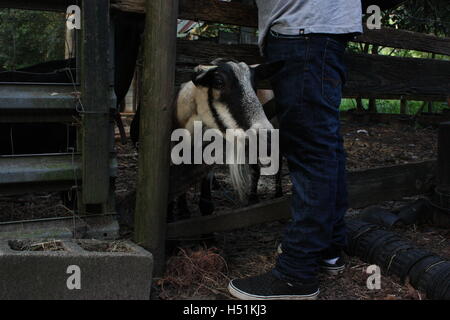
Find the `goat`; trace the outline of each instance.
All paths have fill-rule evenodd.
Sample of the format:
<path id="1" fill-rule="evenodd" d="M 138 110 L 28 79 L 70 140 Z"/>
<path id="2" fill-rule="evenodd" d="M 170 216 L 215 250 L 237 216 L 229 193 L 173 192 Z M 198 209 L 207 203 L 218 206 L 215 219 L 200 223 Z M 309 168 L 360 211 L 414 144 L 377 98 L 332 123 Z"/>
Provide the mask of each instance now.
<path id="1" fill-rule="evenodd" d="M 198 66 L 191 81 L 184 84 L 179 92 L 176 109 L 176 121 L 179 126 L 187 129 L 192 133 L 194 121 L 200 121 L 208 128 L 218 129 L 224 135 L 228 129 L 238 129 L 243 132 L 253 128 L 257 131 L 261 129 L 272 130 L 272 125 L 264 112 L 263 107 L 256 93 L 256 82 L 271 77 L 284 66 L 284 62 L 278 62 L 251 67 L 244 63 L 232 60 L 216 59 L 208 66 Z M 251 178 L 248 171 L 249 165 L 230 164 L 230 174 L 234 188 L 242 200 L 248 196 Z M 238 138 L 238 148 L 245 148 L 245 139 Z"/>
<path id="2" fill-rule="evenodd" d="M 232 60 L 218 59 L 206 66 L 202 65 L 196 67 L 191 80 L 182 85 L 177 97 L 174 115 L 175 128 L 186 128 L 192 133 L 194 129 L 194 121 L 200 121 L 205 127 L 216 129 L 225 134 L 227 129 L 240 129 L 244 131 L 251 129 L 273 129 L 272 125 L 265 115 L 262 105 L 256 93 L 256 81 L 266 79 L 275 74 L 284 66 L 284 62 L 278 62 L 254 66 Z M 230 169 L 233 185 L 242 199 L 250 193 L 251 198 L 256 191 L 257 181 L 259 177 L 259 166 L 252 166 L 253 176 L 257 176 L 256 180 L 249 176 L 247 170 L 248 166 L 240 165 L 230 165 Z M 203 215 L 212 213 L 210 189 L 205 193 L 205 186 L 210 186 L 209 182 L 203 181 L 200 205 L 207 203 L 209 205 L 200 209 Z M 131 140 L 137 145 L 139 138 L 139 123 L 140 113 L 138 109 L 130 128 Z M 249 181 L 253 182 L 253 186 L 249 188 Z"/>

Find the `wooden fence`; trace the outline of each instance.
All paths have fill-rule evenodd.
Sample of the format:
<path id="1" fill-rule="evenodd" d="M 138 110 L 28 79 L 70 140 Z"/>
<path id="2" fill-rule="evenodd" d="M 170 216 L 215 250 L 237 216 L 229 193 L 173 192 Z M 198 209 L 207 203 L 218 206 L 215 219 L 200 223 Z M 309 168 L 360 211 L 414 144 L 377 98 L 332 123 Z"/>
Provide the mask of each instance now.
<path id="1" fill-rule="evenodd" d="M 166 50 L 176 50 L 177 54 L 173 57 L 171 52 L 163 59 L 154 61 L 149 59 L 153 54 L 146 51 L 149 56 L 145 58 L 148 70 L 152 70 L 150 65 L 157 64 L 158 73 L 153 73 L 153 78 L 144 82 L 144 91 L 159 88 L 161 83 L 167 83 L 164 92 L 171 92 L 173 85 L 168 83 L 164 71 L 173 72 L 173 66 L 176 65 L 175 85 L 189 80 L 192 69 L 195 65 L 209 62 L 219 56 L 231 57 L 249 64 L 262 63 L 258 48 L 254 45 L 230 45 L 204 41 L 175 40 L 175 34 L 160 35 L 161 30 L 172 30 L 169 25 L 176 24 L 175 14 L 182 19 L 207 21 L 244 27 L 257 27 L 257 11 L 255 7 L 237 2 L 226 2 L 215 0 L 162 0 L 147 2 L 140 0 L 112 0 L 112 6 L 119 10 L 142 13 L 146 11 L 145 4 L 152 10 L 151 19 L 158 15 L 159 26 L 156 30 L 146 29 L 146 41 L 158 41 L 155 46 L 160 46 Z M 244 227 L 277 219 L 289 217 L 289 197 L 230 212 L 218 213 L 213 216 L 194 218 L 165 225 L 165 210 L 158 199 L 165 199 L 172 188 L 165 185 L 161 189 L 157 179 L 165 179 L 142 161 L 139 164 L 147 167 L 148 172 L 141 170 L 138 188 L 136 215 L 140 222 L 136 240 L 156 254 L 156 273 L 162 272 L 164 259 L 164 244 L 167 237 L 176 238 Z M 349 77 L 343 94 L 348 97 L 389 98 L 416 100 L 445 101 L 450 94 L 450 62 L 428 59 L 403 58 L 378 55 L 346 53 L 346 58 L 349 69 Z M 349 173 L 349 188 L 351 205 L 356 207 L 424 192 L 433 182 L 435 161 Z M 422 51 L 446 55 L 450 55 L 450 40 L 428 35 L 393 29 L 368 31 L 354 41 L 389 47 Z M 150 117 L 163 117 L 164 112 L 170 110 L 173 97 L 161 96 L 160 91 L 152 90 L 154 96 L 144 99 L 146 105 L 155 106 L 153 111 L 141 116 L 141 125 L 147 126 L 153 123 Z M 155 128 L 147 133 L 161 138 L 147 139 L 145 144 L 141 144 L 141 159 L 151 159 L 159 164 L 163 163 L 165 155 L 157 154 L 153 151 L 167 135 L 167 128 Z M 165 165 L 159 172 L 164 172 L 168 179 L 169 174 Z M 155 24 L 148 20 L 147 26 Z M 267 82 L 261 87 L 268 88 Z"/>
<path id="2" fill-rule="evenodd" d="M 139 181 L 137 199 L 136 240 L 155 254 L 157 274 L 162 271 L 164 263 L 164 244 L 167 237 L 174 238 L 243 227 L 289 216 L 289 198 L 284 198 L 231 212 L 166 224 L 166 203 L 172 188 L 167 183 L 170 179 L 167 150 L 162 146 L 167 145 L 170 127 L 167 115 L 171 112 L 175 85 L 188 80 L 193 66 L 210 61 L 217 56 L 230 56 L 250 64 L 263 62 L 255 45 L 227 45 L 204 41 L 194 41 L 176 40 L 176 18 L 207 21 L 246 27 L 257 27 L 256 7 L 240 3 L 209 0 L 111 0 L 112 8 L 124 11 L 145 13 L 145 5 L 152 12 L 147 16 L 146 49 L 143 92 L 152 93 L 144 96 L 144 103 L 152 107 L 141 114 L 141 127 L 145 143 L 141 144 L 139 164 Z M 347 53 L 346 58 L 349 68 L 349 78 L 343 94 L 348 97 L 401 98 L 411 100 L 445 101 L 450 94 L 450 62 L 430 59 L 403 58 L 377 55 Z M 349 173 L 350 202 L 354 206 L 361 206 L 423 192 L 433 183 L 435 162 L 413 164 Z M 450 55 L 450 39 L 393 29 L 369 30 L 355 41 L 382 46 Z M 0 7 L 16 7 L 31 6 L 35 9 L 65 9 L 72 1 L 44 0 L 32 2 L 1 0 Z M 96 175 L 83 177 L 89 184 L 88 189 L 107 182 L 108 166 L 101 166 L 101 179 L 96 180 Z M 99 141 L 91 141 L 85 145 L 87 155 L 82 165 L 90 163 L 94 169 L 98 163 L 89 151 L 99 146 Z M 94 106 L 101 96 L 92 91 L 87 100 Z M 85 74 L 92 75 L 91 82 L 98 78 L 92 71 L 85 70 Z M 101 143 L 102 158 L 106 157 L 105 143 Z M 90 122 L 94 127 L 100 119 L 92 116 Z M 94 4 L 104 4 L 104 0 L 89 0 Z M 101 27 L 97 22 L 94 26 L 100 33 Z M 107 190 L 102 187 L 100 194 Z M 105 90 L 101 90 L 106 100 Z M 92 51 L 87 57 L 94 56 Z M 96 189 L 93 193 L 99 195 Z"/>
<path id="3" fill-rule="evenodd" d="M 379 55 L 361 54 L 353 54 L 347 53 L 346 58 L 349 69 L 349 78 L 344 89 L 344 96 L 351 97 L 376 98 L 418 100 L 445 101 L 450 94 L 450 62 L 431 59 L 403 58 Z M 255 45 L 227 45 L 198 41 L 197 42 L 180 40 L 177 43 L 177 85 L 189 79 L 189 71 L 193 65 L 210 62 L 212 57 L 221 56 L 229 56 L 252 64 L 263 62 Z M 257 11 L 255 7 L 237 2 L 225 2 L 217 0 L 180 0 L 178 17 L 182 19 L 197 20 L 249 27 L 257 27 Z M 450 56 L 450 39 L 430 35 L 395 29 L 384 28 L 380 30 L 366 30 L 364 35 L 358 37 L 355 41 L 388 47 L 428 52 Z M 144 13 L 144 0 L 112 0 L 112 7 L 126 11 Z"/>
<path id="4" fill-rule="evenodd" d="M 109 0 L 68 0 L 16 1 L 0 0 L 0 8 L 19 8 L 35 10 L 39 9 L 65 11 L 69 5 L 78 4 L 82 7 L 81 19 L 83 27 L 81 31 L 77 31 L 78 44 L 77 49 L 77 82 L 70 84 L 26 83 L 0 83 L 0 123 L 61 123 L 70 124 L 74 122 L 81 124 L 78 128 L 76 150 L 62 154 L 49 154 L 0 156 L 0 194 L 8 194 L 67 190 L 74 186 L 78 194 L 78 215 L 98 214 L 111 215 L 114 211 L 114 197 L 112 181 L 116 175 L 117 164 L 113 146 L 114 136 L 112 112 L 115 111 L 116 103 L 113 87 L 113 75 L 111 38 L 110 7 Z M 117 237 L 117 227 L 115 233 L 103 232 L 106 238 Z"/>

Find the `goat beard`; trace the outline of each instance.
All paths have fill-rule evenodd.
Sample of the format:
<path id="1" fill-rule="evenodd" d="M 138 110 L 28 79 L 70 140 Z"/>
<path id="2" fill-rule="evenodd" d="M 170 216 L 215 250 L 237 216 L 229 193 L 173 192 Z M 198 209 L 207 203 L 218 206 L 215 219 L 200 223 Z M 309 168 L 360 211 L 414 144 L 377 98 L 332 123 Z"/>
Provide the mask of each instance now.
<path id="1" fill-rule="evenodd" d="M 246 144 L 245 137 L 241 136 L 238 136 L 235 151 L 236 152 L 232 152 L 231 158 L 229 163 L 229 169 L 232 185 L 238 196 L 241 201 L 244 202 L 247 200 L 251 186 L 251 182 L 250 167 L 246 160 L 246 151 L 245 153 Z M 227 157 L 229 156 L 227 153 Z"/>

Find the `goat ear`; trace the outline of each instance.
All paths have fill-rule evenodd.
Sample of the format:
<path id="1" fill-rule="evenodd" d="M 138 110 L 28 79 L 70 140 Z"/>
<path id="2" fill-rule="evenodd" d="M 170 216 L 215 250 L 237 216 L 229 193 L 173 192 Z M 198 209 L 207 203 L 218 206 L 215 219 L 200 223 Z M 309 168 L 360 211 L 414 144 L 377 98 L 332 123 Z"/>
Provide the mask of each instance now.
<path id="1" fill-rule="evenodd" d="M 194 72 L 192 75 L 192 79 L 191 79 L 195 86 L 200 86 L 209 87 L 211 84 L 213 72 L 213 70 L 217 68 L 216 66 L 210 66 L 200 65 L 194 68 Z"/>
<path id="2" fill-rule="evenodd" d="M 273 76 L 280 71 L 285 65 L 285 61 L 281 60 L 275 62 L 262 64 L 255 67 L 254 70 L 255 79 L 256 81 L 261 80 L 265 80 L 272 77 Z"/>

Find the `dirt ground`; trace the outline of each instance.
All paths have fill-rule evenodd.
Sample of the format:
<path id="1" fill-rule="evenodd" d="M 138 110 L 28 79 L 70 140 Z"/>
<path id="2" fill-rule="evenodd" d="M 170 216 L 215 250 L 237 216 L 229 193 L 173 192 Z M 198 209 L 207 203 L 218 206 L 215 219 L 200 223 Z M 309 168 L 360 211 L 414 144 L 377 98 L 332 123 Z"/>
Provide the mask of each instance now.
<path id="1" fill-rule="evenodd" d="M 282 236 L 287 221 L 278 221 L 235 231 L 216 233 L 206 244 L 195 241 L 176 242 L 179 249 L 173 251 L 168 261 L 167 271 L 163 278 L 155 279 L 152 297 L 156 299 L 231 299 L 226 290 L 227 283 L 231 278 L 254 275 L 271 269 L 276 259 L 276 249 Z M 348 170 L 362 169 L 435 159 L 437 152 L 437 129 L 405 127 L 400 130 L 389 125 L 344 123 L 342 131 L 348 156 Z M 321 299 L 327 300 L 334 299 L 384 299 L 388 300 L 405 299 L 425 299 L 424 295 L 407 284 L 401 284 L 397 278 L 382 276 L 382 290 L 367 290 L 366 281 L 368 274 L 364 273 L 368 265 L 357 258 L 349 258 L 347 270 L 338 277 L 321 275 Z M 0 196 L 0 222 L 5 221 L 53 217 L 71 215 L 70 210 L 62 205 L 59 193 L 45 193 L 19 196 Z M 395 230 L 417 244 L 444 257 L 450 258 L 450 231 L 426 225 L 403 228 Z M 119 169 L 119 175 L 116 181 L 117 202 L 122 204 L 135 189 L 137 171 L 137 153 L 131 145 L 117 145 Z M 212 192 L 217 211 L 233 209 L 241 206 L 231 189 L 225 168 L 218 168 L 215 172 L 220 186 Z M 274 195 L 274 182 L 272 177 L 262 177 L 259 186 L 260 200 L 271 199 Z M 189 208 L 193 216 L 200 215 L 197 207 L 199 187 L 194 185 L 188 192 Z M 414 200 L 414 198 L 406 198 L 401 201 L 391 201 L 380 204 L 390 210 Z M 285 195 L 289 193 L 291 186 L 285 165 L 283 171 L 283 187 Z M 360 210 L 350 208 L 348 212 L 348 216 L 356 216 Z M 128 203 L 131 214 L 134 203 Z M 130 232 L 125 232 L 124 237 L 131 237 Z"/>
<path id="2" fill-rule="evenodd" d="M 227 292 L 228 280 L 235 278 L 256 275 L 271 269 L 275 263 L 277 247 L 281 240 L 286 221 L 280 221 L 229 232 L 216 233 L 214 243 L 207 246 L 195 245 L 191 243 L 186 243 L 169 259 L 167 271 L 164 277 L 154 283 L 153 298 L 158 299 L 233 299 Z M 365 272 L 369 264 L 355 257 L 347 257 L 348 262 L 345 272 L 338 276 L 320 275 L 321 293 L 318 299 L 329 300 L 417 300 L 427 299 L 423 294 L 407 283 L 403 284 L 397 277 L 382 275 L 380 290 L 369 290 L 365 284 L 369 275 Z M 450 258 L 450 230 L 433 227 L 428 225 L 397 228 L 395 232 L 400 233 L 403 237 L 416 243 L 418 247 L 425 248 L 445 258 Z M 386 209 L 404 205 L 413 199 L 406 199 L 402 201 L 390 201 L 382 204 Z M 352 217 L 356 217 L 359 211 L 354 209 L 349 211 Z"/>
<path id="3" fill-rule="evenodd" d="M 227 290 L 228 281 L 234 278 L 259 274 L 272 268 L 276 258 L 276 249 L 281 240 L 286 221 L 279 221 L 234 231 L 217 233 L 205 243 L 200 244 L 197 240 L 176 242 L 180 249 L 173 251 L 168 261 L 166 275 L 154 282 L 152 298 L 157 299 L 232 299 Z M 364 169 L 434 159 L 437 153 L 437 131 L 432 128 L 421 128 L 405 127 L 400 130 L 389 125 L 379 124 L 364 125 L 347 122 L 342 129 L 346 151 L 348 155 L 347 166 L 349 170 Z M 416 299 L 425 299 L 424 295 L 408 284 L 401 284 L 398 278 L 382 276 L 382 290 L 369 290 L 366 285 L 368 264 L 354 257 L 349 257 L 347 270 L 338 277 L 321 275 L 321 299 L 327 300 L 336 299 L 354 300 L 383 299 L 387 300 Z M 450 259 L 450 231 L 429 226 L 415 226 L 396 230 L 405 237 L 415 242 L 420 246 Z M 220 187 L 212 192 L 217 211 L 239 208 L 241 206 L 231 190 L 226 168 L 218 168 L 214 171 Z M 132 183 L 127 177 L 135 175 L 137 157 L 133 150 L 126 147 L 121 152 L 128 153 L 119 159 L 120 169 L 128 173 L 118 179 L 118 192 L 131 189 Z M 274 181 L 272 177 L 263 177 L 258 187 L 260 200 L 272 199 L 274 195 Z M 193 186 L 188 194 L 190 212 L 195 216 L 200 214 L 196 205 L 198 201 L 198 186 Z M 415 200 L 415 198 L 406 198 L 401 201 L 389 201 L 379 205 L 391 210 Z M 285 194 L 290 193 L 291 186 L 285 164 L 283 170 L 283 189 Z M 357 216 L 361 209 L 349 209 L 348 215 Z"/>

